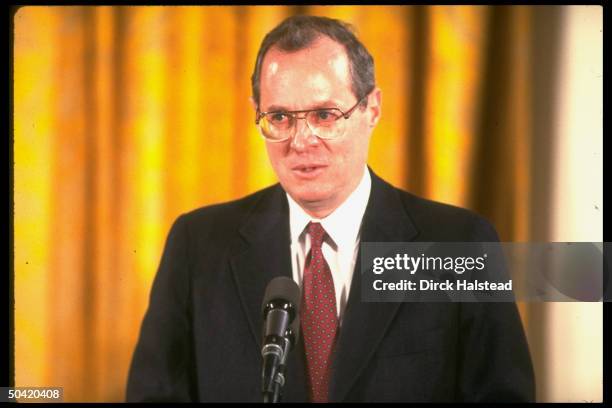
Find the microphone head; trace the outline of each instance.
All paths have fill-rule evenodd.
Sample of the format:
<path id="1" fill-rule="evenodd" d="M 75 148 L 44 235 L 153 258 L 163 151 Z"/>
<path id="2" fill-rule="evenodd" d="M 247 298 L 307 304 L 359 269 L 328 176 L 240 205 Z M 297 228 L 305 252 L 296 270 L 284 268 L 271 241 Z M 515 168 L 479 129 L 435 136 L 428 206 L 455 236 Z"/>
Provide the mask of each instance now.
<path id="1" fill-rule="evenodd" d="M 299 311 L 301 300 L 301 292 L 299 287 L 293 279 L 283 276 L 272 279 L 267 286 L 264 295 L 262 305 L 262 314 L 265 321 L 269 311 L 273 308 L 287 310 L 289 317 L 290 331 L 296 341 L 299 336 Z"/>
<path id="2" fill-rule="evenodd" d="M 301 295 L 300 290 L 298 286 L 293 279 L 283 276 L 272 279 L 266 287 L 262 304 L 262 312 L 264 312 L 267 305 L 271 303 L 283 301 L 292 305 L 295 310 L 295 315 L 299 314 L 300 299 Z M 292 316 L 292 321 L 295 316 Z"/>

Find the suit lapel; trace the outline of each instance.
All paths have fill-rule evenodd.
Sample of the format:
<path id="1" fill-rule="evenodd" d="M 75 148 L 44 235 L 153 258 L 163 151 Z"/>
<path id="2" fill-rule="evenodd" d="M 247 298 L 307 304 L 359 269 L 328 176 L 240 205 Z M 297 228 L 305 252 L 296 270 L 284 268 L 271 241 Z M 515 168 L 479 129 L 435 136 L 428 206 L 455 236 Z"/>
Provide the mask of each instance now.
<path id="1" fill-rule="evenodd" d="M 330 389 L 330 401 L 342 401 L 369 361 L 386 332 L 401 303 L 367 303 L 361 301 L 361 290 L 362 277 L 360 264 L 361 252 L 360 248 L 356 263 L 347 306 L 339 334 Z M 372 178 L 372 187 L 361 230 L 361 242 L 405 242 L 413 240 L 417 234 L 416 228 L 409 218 L 396 190 L 378 177 L 370 170 Z"/>
<path id="2" fill-rule="evenodd" d="M 244 312 L 247 317 L 252 334 L 257 347 L 256 353 L 260 353 L 263 318 L 261 311 L 261 305 L 267 284 L 275 277 L 282 276 L 292 278 L 288 208 L 287 200 L 284 192 L 278 184 L 263 195 L 250 214 L 240 230 L 241 239 L 237 242 L 231 250 L 230 260 L 231 268 Z M 290 354 L 288 359 L 287 382 L 283 393 L 285 401 L 299 400 L 306 400 L 303 359 L 300 355 L 300 344 Z"/>

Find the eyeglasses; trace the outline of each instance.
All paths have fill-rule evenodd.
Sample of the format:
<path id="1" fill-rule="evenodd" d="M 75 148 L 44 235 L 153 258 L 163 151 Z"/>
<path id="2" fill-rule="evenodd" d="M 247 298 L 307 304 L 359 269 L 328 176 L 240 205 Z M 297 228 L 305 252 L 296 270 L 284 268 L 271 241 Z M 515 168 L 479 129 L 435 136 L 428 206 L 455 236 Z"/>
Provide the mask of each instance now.
<path id="1" fill-rule="evenodd" d="M 328 108 L 311 110 L 285 111 L 257 112 L 256 121 L 261 134 L 265 139 L 271 142 L 283 142 L 293 137 L 297 128 L 296 124 L 298 119 L 305 119 L 308 127 L 318 137 L 322 139 L 336 139 L 344 134 L 346 126 L 346 121 L 360 104 L 366 99 L 367 95 L 362 98 L 351 108 L 346 113 L 338 108 Z M 304 114 L 301 117 L 297 114 Z"/>

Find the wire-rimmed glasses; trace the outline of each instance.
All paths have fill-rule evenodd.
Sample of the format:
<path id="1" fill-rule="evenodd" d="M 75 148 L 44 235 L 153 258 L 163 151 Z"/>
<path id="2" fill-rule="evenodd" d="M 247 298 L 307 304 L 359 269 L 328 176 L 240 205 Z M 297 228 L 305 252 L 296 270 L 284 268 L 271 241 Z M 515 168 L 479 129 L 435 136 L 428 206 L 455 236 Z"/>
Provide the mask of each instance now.
<path id="1" fill-rule="evenodd" d="M 317 136 L 322 139 L 335 139 L 343 135 L 346 127 L 346 121 L 367 96 L 367 95 L 362 98 L 352 107 L 348 111 L 344 112 L 338 108 L 323 108 L 310 110 L 284 111 L 257 112 L 256 121 L 261 134 L 265 139 L 271 142 L 282 142 L 287 140 L 294 136 L 298 119 L 305 119 L 308 127 Z M 302 117 L 297 115 L 302 113 Z"/>

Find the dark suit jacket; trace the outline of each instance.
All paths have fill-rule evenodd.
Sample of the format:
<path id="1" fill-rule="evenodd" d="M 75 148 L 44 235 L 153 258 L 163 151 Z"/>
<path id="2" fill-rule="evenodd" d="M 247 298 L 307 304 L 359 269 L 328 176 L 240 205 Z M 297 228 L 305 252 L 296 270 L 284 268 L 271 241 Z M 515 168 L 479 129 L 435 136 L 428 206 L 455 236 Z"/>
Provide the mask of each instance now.
<path id="1" fill-rule="evenodd" d="M 283 189 L 278 184 L 239 200 L 199 209 L 179 217 L 171 229 L 154 283 L 130 370 L 127 388 L 127 401 L 261 401 L 261 303 L 267 283 L 276 276 L 292 276 L 290 257 L 288 205 Z M 534 401 L 534 376 L 528 348 L 515 303 L 361 303 L 361 274 L 358 260 L 337 344 L 330 389 L 330 401 Z M 422 199 L 393 187 L 372 173 L 372 190 L 362 224 L 361 241 L 368 242 L 446 241 L 498 241 L 496 232 L 484 219 L 466 210 Z M 302 343 L 290 353 L 283 401 L 308 401 Z"/>

